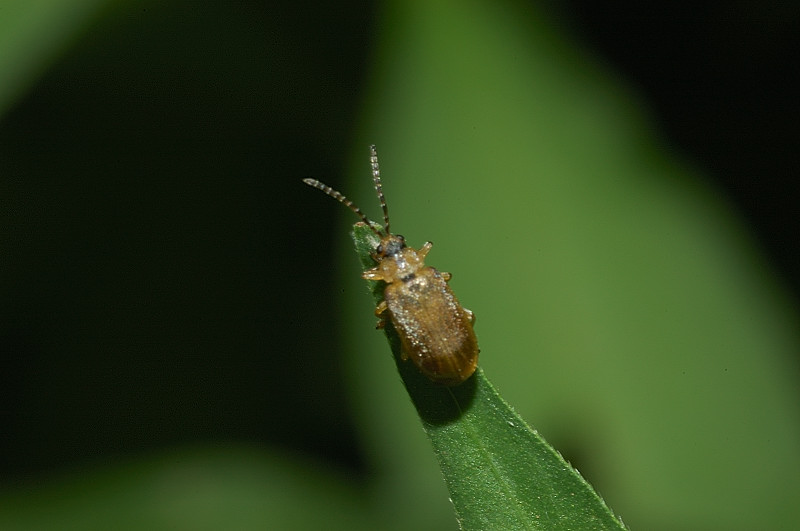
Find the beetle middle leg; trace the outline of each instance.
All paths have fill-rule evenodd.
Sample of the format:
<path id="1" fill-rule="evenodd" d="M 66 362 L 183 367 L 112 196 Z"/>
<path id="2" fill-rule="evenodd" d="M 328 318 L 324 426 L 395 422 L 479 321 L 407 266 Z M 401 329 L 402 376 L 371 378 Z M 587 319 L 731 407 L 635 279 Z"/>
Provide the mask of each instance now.
<path id="1" fill-rule="evenodd" d="M 380 319 L 376 325 L 376 329 L 383 329 L 385 326 L 387 317 L 386 313 L 388 309 L 388 306 L 385 300 L 379 303 L 375 310 L 375 316 Z"/>
<path id="2" fill-rule="evenodd" d="M 472 324 L 474 325 L 476 319 L 475 316 L 474 312 L 471 311 L 471 310 L 464 308 L 464 310 L 467 316 L 471 323 Z"/>

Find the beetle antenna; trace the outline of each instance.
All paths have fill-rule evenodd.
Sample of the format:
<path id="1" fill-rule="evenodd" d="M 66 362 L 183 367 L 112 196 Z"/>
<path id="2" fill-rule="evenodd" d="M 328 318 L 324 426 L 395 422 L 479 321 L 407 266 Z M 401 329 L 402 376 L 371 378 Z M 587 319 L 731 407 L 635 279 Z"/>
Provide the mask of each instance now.
<path id="1" fill-rule="evenodd" d="M 343 194 L 319 181 L 311 178 L 306 178 L 302 181 L 308 185 L 320 190 L 346 206 L 356 214 L 380 239 L 384 237 L 375 229 L 370 221 L 360 208 L 354 204 L 351 200 L 347 199 Z"/>
<path id="2" fill-rule="evenodd" d="M 378 196 L 383 213 L 385 225 L 384 229 L 387 235 L 392 233 L 390 231 L 388 210 L 385 198 L 382 189 L 378 160 L 375 145 L 370 145 L 370 159 L 374 184 L 376 192 Z"/>

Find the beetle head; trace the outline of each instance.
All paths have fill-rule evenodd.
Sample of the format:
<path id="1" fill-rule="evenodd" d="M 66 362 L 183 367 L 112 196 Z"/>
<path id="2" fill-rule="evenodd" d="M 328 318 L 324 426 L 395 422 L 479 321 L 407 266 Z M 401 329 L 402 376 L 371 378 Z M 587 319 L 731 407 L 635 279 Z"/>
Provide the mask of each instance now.
<path id="1" fill-rule="evenodd" d="M 401 235 L 396 235 L 388 234 L 382 238 L 381 242 L 375 250 L 375 257 L 378 262 L 384 258 L 396 256 L 402 249 L 406 248 L 405 238 Z"/>

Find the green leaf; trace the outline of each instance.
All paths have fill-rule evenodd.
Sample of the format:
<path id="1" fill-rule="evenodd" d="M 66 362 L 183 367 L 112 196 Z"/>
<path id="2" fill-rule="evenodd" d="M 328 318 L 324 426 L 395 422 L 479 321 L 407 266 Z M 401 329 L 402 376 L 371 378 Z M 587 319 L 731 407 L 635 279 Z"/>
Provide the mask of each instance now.
<path id="1" fill-rule="evenodd" d="M 569 463 L 535 431 L 530 428 L 499 395 L 479 367 L 475 375 L 459 386 L 445 387 L 429 381 L 409 362 L 400 359 L 400 341 L 390 322 L 385 329 L 400 374 L 434 448 L 462 529 L 626 529 L 620 519 L 616 517 L 596 492 Z M 353 235 L 359 259 L 366 268 L 375 265 L 370 254 L 378 243 L 376 235 L 364 223 L 357 223 Z M 382 300 L 384 283 L 370 282 L 377 303 Z"/>

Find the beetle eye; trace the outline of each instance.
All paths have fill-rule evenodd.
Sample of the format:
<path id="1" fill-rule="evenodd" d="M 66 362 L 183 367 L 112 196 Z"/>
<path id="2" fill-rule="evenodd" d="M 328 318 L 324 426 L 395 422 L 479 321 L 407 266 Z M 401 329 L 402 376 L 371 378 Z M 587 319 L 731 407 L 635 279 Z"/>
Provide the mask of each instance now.
<path id="1" fill-rule="evenodd" d="M 383 245 L 381 244 L 379 244 L 375 251 L 377 255 L 382 255 L 384 251 L 383 249 Z"/>

